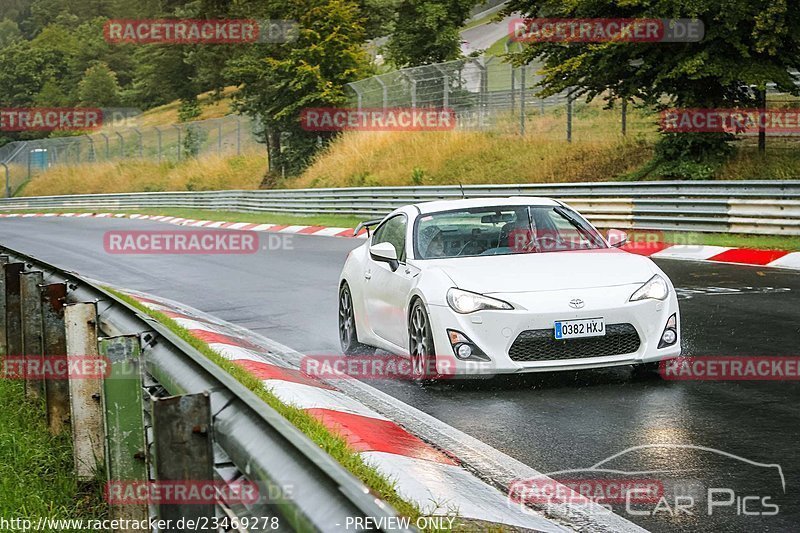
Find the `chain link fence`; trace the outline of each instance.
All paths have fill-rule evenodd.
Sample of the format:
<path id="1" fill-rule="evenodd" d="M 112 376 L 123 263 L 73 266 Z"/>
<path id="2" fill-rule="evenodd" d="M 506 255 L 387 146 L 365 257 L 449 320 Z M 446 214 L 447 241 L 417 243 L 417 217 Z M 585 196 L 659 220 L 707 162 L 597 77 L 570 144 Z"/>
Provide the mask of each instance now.
<path id="1" fill-rule="evenodd" d="M 537 85 L 543 77 L 537 73 L 542 67 L 537 62 L 515 68 L 500 57 L 484 56 L 398 70 L 348 84 L 353 96 L 352 105 L 359 108 L 376 108 L 409 107 L 415 108 L 436 107 L 450 108 L 456 113 L 458 129 L 499 129 L 525 133 L 532 125 L 528 123 L 536 117 L 558 110 L 566 113 L 562 122 L 562 137 L 572 141 L 570 123 L 576 110 L 576 102 L 567 91 L 545 98 L 537 97 Z M 620 132 L 624 131 L 622 110 L 617 110 Z"/>
<path id="2" fill-rule="evenodd" d="M 453 110 L 457 118 L 457 128 L 463 130 L 489 130 L 507 133 L 535 135 L 543 139 L 562 140 L 603 140 L 616 135 L 656 135 L 659 118 L 657 114 L 624 101 L 607 102 L 599 98 L 588 104 L 584 98 L 574 98 L 569 90 L 546 98 L 538 98 L 541 64 L 536 62 L 515 68 L 501 57 L 483 56 L 397 70 L 348 84 L 352 97 L 350 105 L 360 109 L 406 107 L 416 108 L 445 107 Z M 800 106 L 798 100 L 768 87 L 768 107 Z"/>
<path id="3" fill-rule="evenodd" d="M 240 154 L 259 146 L 254 130 L 256 125 L 247 116 L 231 115 L 217 119 L 213 119 L 161 126 L 133 127 L 100 131 L 84 135 L 15 142 L 0 147 L 0 166 L 4 167 L 5 177 L 6 197 L 12 196 L 19 187 L 36 174 L 58 165 L 73 165 L 135 158 L 161 162 L 177 162 L 188 158 L 214 154 Z"/>

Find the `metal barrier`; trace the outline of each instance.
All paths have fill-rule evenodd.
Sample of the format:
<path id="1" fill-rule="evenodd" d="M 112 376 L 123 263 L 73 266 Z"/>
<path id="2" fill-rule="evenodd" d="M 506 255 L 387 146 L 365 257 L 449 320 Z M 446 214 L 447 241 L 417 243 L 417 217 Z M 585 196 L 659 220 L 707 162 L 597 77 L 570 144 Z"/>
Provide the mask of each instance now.
<path id="1" fill-rule="evenodd" d="M 172 519 L 172 526 L 124 527 L 120 530 L 229 530 L 324 531 L 353 517 L 374 517 L 376 524 L 390 524 L 396 513 L 268 404 L 163 325 L 88 280 L 11 249 L 0 246 L 0 354 L 7 366 L 14 358 L 24 362 L 38 357 L 70 359 L 69 379 L 65 375 L 41 380 L 26 374 L 26 395 L 33 398 L 44 396 L 49 429 L 55 434 L 72 430 L 76 473 L 81 480 L 95 480 L 105 471 L 107 483 L 106 497 L 112 500 L 111 518 L 124 520 Z M 104 360 L 108 371 L 80 377 L 73 374 L 73 361 Z M 142 497 L 142 486 L 157 483 L 166 501 L 154 502 Z M 205 487 L 215 488 L 211 503 L 190 491 L 193 484 L 199 494 L 207 494 Z M 175 487 L 171 499 L 167 490 L 171 484 Z M 36 368 L 46 367 L 45 358 Z M 252 496 L 243 499 L 238 492 Z"/>
<path id="2" fill-rule="evenodd" d="M 600 227 L 608 227 L 731 233 L 800 235 L 800 181 L 699 181 L 607 182 L 587 183 L 402 187 L 185 192 L 124 193 L 0 199 L 0 210 L 30 210 L 63 209 L 83 211 L 90 210 L 126 210 L 188 208 L 249 212 L 269 212 L 314 215 L 340 214 L 370 217 L 382 216 L 402 205 L 440 199 L 519 196 L 545 196 L 563 199 Z"/>

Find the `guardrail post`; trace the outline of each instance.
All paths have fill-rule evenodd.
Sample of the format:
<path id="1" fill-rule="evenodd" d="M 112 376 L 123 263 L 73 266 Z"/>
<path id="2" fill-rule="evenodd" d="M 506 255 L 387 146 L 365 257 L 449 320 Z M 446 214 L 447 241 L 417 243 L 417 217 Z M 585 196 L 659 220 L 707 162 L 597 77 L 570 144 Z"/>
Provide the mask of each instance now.
<path id="1" fill-rule="evenodd" d="M 103 377 L 78 376 L 74 380 L 70 375 L 69 386 L 70 408 L 76 476 L 81 480 L 93 480 L 104 464 L 104 453 L 105 433 L 103 425 L 102 393 L 103 389 Z M 68 357 L 77 357 L 95 361 L 99 361 L 96 303 L 77 303 L 66 305 L 64 312 L 64 317 L 66 332 L 66 351 Z"/>
<path id="2" fill-rule="evenodd" d="M 6 355 L 6 305 L 5 273 L 3 266 L 9 262 L 9 256 L 5 255 L 0 255 L 0 356 Z"/>
<path id="3" fill-rule="evenodd" d="M 64 315 L 64 307 L 66 300 L 67 288 L 66 283 L 57 283 L 41 286 L 41 297 L 43 332 L 43 351 L 45 359 L 53 366 L 60 360 L 66 361 L 67 357 Z M 45 392 L 48 428 L 52 434 L 60 434 L 69 423 L 70 411 L 69 388 L 69 380 L 59 376 L 54 376 L 50 378 L 45 377 Z"/>
<path id="4" fill-rule="evenodd" d="M 21 273 L 20 291 L 21 295 L 21 312 L 22 346 L 23 355 L 26 359 L 31 356 L 40 356 L 44 355 L 43 342 L 43 330 L 41 296 L 39 287 L 43 284 L 43 271 L 30 271 Z M 40 397 L 43 389 L 43 382 L 38 379 L 25 375 L 25 393 L 28 398 L 35 399 Z"/>
<path id="5" fill-rule="evenodd" d="M 20 311 L 20 275 L 24 268 L 24 263 L 7 263 L 2 265 L 2 277 L 0 281 L 2 288 L 5 324 L 4 325 L 2 355 L 22 355 L 22 337 Z"/>
<path id="6" fill-rule="evenodd" d="M 138 335 L 130 335 L 109 338 L 100 340 L 100 353 L 107 358 L 110 365 L 110 372 L 103 383 L 103 404 L 106 434 L 106 461 L 108 477 L 107 495 L 115 494 L 128 483 L 142 483 L 147 481 L 147 464 L 145 431 L 143 411 L 140 352 L 140 343 Z M 148 517 L 147 503 L 112 503 L 112 516 L 118 519 L 143 520 Z"/>
<path id="7" fill-rule="evenodd" d="M 177 481 L 182 482 L 214 482 L 213 467 L 212 426 L 209 393 L 192 394 L 153 400 L 153 424 L 156 478 L 159 482 Z M 174 525 L 181 518 L 194 520 L 198 524 L 203 517 L 211 519 L 215 516 L 215 507 L 213 503 L 201 504 L 183 504 L 175 502 L 159 506 L 159 518 L 163 520 L 171 520 Z"/>
<path id="8" fill-rule="evenodd" d="M 5 193 L 6 198 L 10 198 L 11 197 L 10 186 L 10 173 L 9 166 L 4 162 L 0 162 L 0 166 L 1 165 L 4 167 L 5 171 L 5 185 L 6 195 Z"/>

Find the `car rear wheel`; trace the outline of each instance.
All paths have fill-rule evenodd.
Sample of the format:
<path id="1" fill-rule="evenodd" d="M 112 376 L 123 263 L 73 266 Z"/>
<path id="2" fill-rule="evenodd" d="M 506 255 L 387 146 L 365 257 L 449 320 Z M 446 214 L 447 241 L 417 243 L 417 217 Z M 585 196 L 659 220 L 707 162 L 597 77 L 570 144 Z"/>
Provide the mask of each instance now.
<path id="1" fill-rule="evenodd" d="M 343 283 L 340 289 L 339 298 L 339 303 L 338 324 L 341 349 L 345 355 L 363 355 L 372 353 L 375 349 L 359 342 L 357 334 L 352 295 L 347 283 Z"/>
<path id="2" fill-rule="evenodd" d="M 434 380 L 438 375 L 436 368 L 436 360 L 433 337 L 429 318 L 422 300 L 416 299 L 413 304 L 409 317 L 409 351 L 411 360 L 412 374 L 415 380 L 419 381 Z"/>

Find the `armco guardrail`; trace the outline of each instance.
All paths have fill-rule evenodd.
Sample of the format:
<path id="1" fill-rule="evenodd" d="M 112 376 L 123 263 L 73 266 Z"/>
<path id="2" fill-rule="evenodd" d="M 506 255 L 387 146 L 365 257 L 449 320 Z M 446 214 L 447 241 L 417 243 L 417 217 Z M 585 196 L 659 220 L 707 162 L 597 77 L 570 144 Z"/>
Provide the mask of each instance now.
<path id="1" fill-rule="evenodd" d="M 248 212 L 268 212 L 302 214 L 345 214 L 369 217 L 381 216 L 404 204 L 440 199 L 516 196 L 547 196 L 562 199 L 586 215 L 592 222 L 601 227 L 637 228 L 686 231 L 800 235 L 800 180 L 784 181 L 674 181 L 499 185 L 440 186 L 232 191 L 123 193 L 0 199 L 0 210 L 72 209 L 77 210 L 124 210 L 178 208 L 196 208 Z"/>
<path id="2" fill-rule="evenodd" d="M 172 520 L 171 525 L 120 526 L 119 530 L 198 531 L 328 531 L 352 517 L 373 517 L 376 524 L 391 524 L 396 513 L 390 506 L 371 495 L 366 487 L 270 406 L 159 322 L 142 313 L 90 281 L 19 252 L 0 246 L 0 353 L 6 373 L 9 368 L 45 368 L 52 358 L 70 359 L 69 380 L 62 375 L 41 382 L 29 374 L 24 375 L 28 397 L 44 397 L 49 428 L 54 434 L 72 429 L 77 477 L 92 481 L 105 471 L 108 482 L 106 496 L 112 498 L 111 518 L 122 520 Z M 109 374 L 77 377 L 73 369 L 89 358 L 107 363 Z M 143 497 L 143 485 L 155 488 Z M 243 499 L 234 488 L 251 496 Z M 212 488 L 211 504 L 204 501 Z"/>

